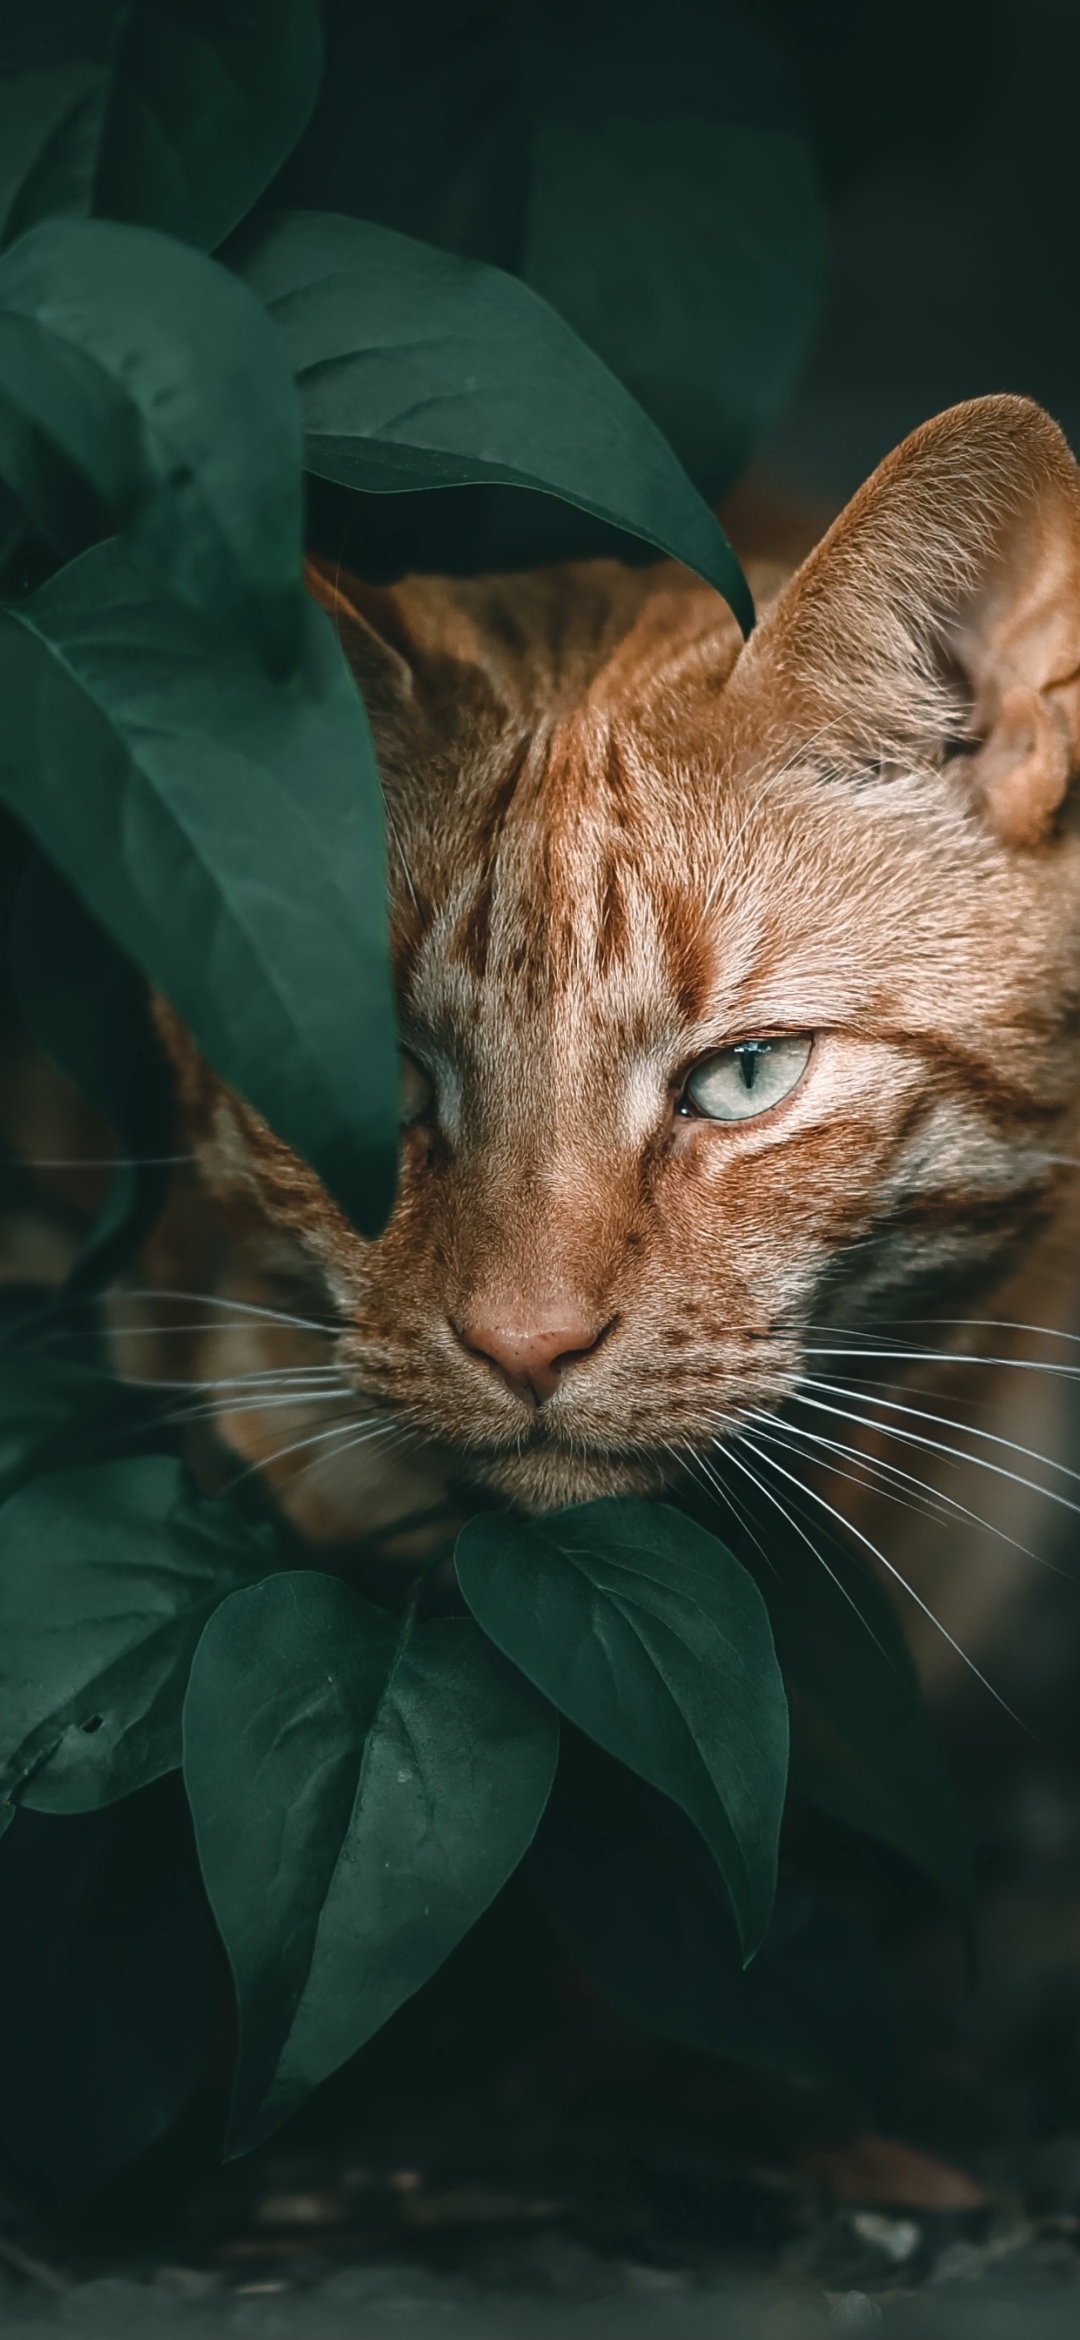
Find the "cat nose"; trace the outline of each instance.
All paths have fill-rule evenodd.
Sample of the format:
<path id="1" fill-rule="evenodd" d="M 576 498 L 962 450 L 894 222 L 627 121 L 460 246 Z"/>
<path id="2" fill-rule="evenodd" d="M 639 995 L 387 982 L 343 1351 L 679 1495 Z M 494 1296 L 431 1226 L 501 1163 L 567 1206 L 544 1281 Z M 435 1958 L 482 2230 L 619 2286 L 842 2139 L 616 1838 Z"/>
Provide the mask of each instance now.
<path id="1" fill-rule="evenodd" d="M 463 1348 L 492 1362 L 514 1393 L 539 1407 L 554 1394 L 566 1369 L 594 1354 L 609 1332 L 615 1319 L 601 1325 L 565 1309 L 545 1320 L 511 1324 L 479 1311 L 453 1328 Z"/>

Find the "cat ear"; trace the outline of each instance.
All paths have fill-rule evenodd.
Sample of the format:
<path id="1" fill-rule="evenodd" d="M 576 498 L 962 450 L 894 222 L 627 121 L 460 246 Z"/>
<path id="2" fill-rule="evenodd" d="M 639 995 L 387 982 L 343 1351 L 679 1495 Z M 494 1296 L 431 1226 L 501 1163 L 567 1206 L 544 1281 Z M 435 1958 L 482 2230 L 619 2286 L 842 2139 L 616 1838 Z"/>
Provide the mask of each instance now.
<path id="1" fill-rule="evenodd" d="M 763 620 L 747 664 L 767 665 L 775 694 L 824 756 L 856 761 L 949 760 L 1003 842 L 1032 846 L 1046 836 L 1080 762 L 1080 475 L 1062 432 L 1037 404 L 1000 395 L 954 407 L 916 431 L 873 473 Z"/>

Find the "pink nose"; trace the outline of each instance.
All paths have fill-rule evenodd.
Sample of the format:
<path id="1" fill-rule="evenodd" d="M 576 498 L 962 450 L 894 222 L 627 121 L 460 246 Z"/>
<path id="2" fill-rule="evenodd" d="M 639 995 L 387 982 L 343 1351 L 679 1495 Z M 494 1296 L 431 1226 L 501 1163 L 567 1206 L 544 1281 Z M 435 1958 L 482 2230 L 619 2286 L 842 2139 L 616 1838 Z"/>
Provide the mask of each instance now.
<path id="1" fill-rule="evenodd" d="M 549 1320 L 507 1324 L 479 1311 L 453 1327 L 464 1348 L 491 1361 L 514 1393 L 539 1407 L 555 1393 L 564 1370 L 595 1353 L 611 1328 L 611 1322 L 599 1326 L 564 1310 Z"/>

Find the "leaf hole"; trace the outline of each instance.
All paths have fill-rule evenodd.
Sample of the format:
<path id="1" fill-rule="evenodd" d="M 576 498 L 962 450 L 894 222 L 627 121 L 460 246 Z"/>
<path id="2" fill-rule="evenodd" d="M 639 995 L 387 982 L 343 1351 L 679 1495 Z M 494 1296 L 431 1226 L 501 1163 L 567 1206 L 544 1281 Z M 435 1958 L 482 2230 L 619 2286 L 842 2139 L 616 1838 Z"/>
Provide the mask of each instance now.
<path id="1" fill-rule="evenodd" d="M 91 1735 L 102 1727 L 104 1718 L 100 1713 L 90 1715 L 79 1725 L 85 1734 Z"/>

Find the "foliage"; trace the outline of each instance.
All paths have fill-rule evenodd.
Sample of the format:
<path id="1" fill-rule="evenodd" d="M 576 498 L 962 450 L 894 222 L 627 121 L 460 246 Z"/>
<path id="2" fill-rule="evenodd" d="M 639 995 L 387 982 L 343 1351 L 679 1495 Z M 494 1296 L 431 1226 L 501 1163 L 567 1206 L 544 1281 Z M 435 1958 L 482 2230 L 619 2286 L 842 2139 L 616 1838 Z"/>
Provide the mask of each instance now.
<path id="1" fill-rule="evenodd" d="M 882 2090 L 882 2018 L 857 1947 L 813 1881 L 777 1863 L 789 1756 L 795 1792 L 917 1862 L 963 1908 L 964 1843 L 890 1612 L 850 1555 L 830 1552 L 825 1579 L 796 1533 L 718 1539 L 712 1517 L 625 1499 L 530 1523 L 484 1512 L 461 1535 L 456 1572 L 420 1573 L 399 1615 L 366 1597 L 362 1550 L 313 1566 L 251 1484 L 208 1498 L 189 1479 L 166 1411 L 109 1376 L 93 1296 L 129 1260 L 160 1206 L 173 1117 L 147 986 L 171 1001 L 216 1069 L 317 1171 L 357 1228 L 375 1235 L 393 1203 L 397 1084 L 379 777 L 364 709 L 331 625 L 301 592 L 302 510 L 368 576 L 606 548 L 683 560 L 753 623 L 744 577 L 711 508 L 781 399 L 808 338 L 821 241 L 804 145 L 777 53 L 738 8 L 676 12 L 662 56 L 643 9 L 463 8 L 428 0 L 402 24 L 315 1 L 44 0 L 0 34 L 0 801 L 33 843 L 11 926 L 12 974 L 25 1018 L 115 1128 L 122 1150 L 102 1212 L 65 1291 L 8 1294 L 0 1357 L 0 1967 L 19 2026 L 3 2149 L 22 2174 L 63 2188 L 118 2164 L 176 2118 L 210 2039 L 212 1917 L 228 1956 L 240 2014 L 231 2149 L 263 2137 L 420 1988 L 520 1866 L 578 1960 L 632 2017 L 716 2052 Z"/>

